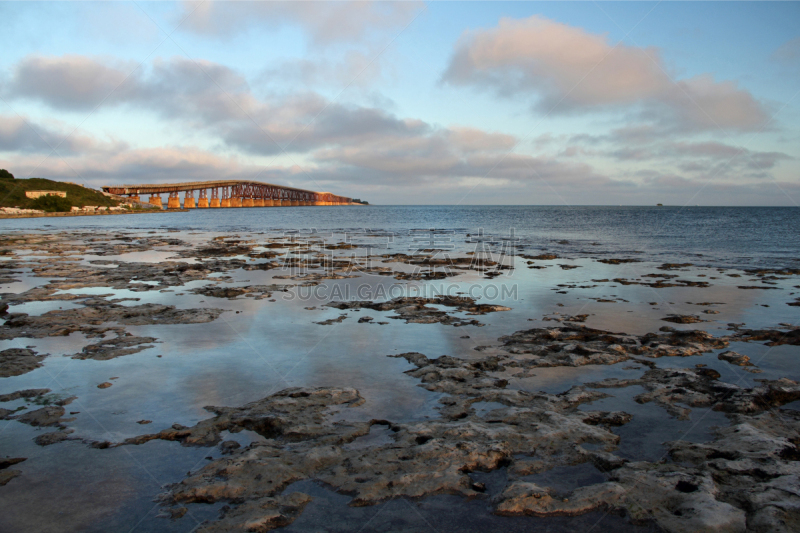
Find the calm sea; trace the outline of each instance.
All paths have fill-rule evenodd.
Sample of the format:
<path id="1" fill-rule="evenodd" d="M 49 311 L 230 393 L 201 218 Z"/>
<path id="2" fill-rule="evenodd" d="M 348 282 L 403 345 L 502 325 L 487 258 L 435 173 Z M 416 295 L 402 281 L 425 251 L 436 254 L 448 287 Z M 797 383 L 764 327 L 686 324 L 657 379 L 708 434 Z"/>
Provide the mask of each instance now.
<path id="1" fill-rule="evenodd" d="M 419 242 L 419 235 L 433 228 L 437 230 L 436 243 L 453 242 L 457 248 L 467 246 L 481 233 L 498 241 L 510 238 L 525 253 L 547 250 L 565 257 L 579 256 L 638 257 L 645 260 L 691 262 L 698 265 L 800 268 L 800 207 L 699 207 L 573 206 L 340 206 L 336 207 L 253 208 L 205 210 L 147 215 L 19 219 L 0 220 L 0 231 L 102 228 L 137 230 L 169 229 L 230 232 L 256 232 L 311 231 L 356 234 L 361 231 L 396 234 L 389 239 L 392 248 L 405 248 L 405 242 Z"/>

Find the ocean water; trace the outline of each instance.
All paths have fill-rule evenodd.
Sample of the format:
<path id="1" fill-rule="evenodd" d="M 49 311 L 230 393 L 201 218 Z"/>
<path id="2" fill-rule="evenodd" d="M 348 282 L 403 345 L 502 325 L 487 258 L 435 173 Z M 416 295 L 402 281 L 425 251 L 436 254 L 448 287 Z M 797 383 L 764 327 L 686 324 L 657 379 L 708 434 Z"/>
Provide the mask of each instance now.
<path id="1" fill-rule="evenodd" d="M 423 232 L 434 229 L 438 232 L 434 245 L 470 244 L 479 234 L 502 243 L 504 239 L 512 239 L 519 250 L 546 250 L 564 257 L 624 256 L 656 261 L 683 261 L 702 266 L 753 267 L 800 267 L 800 207 L 751 207 L 511 206 L 338 206 L 330 207 L 257 208 L 222 209 L 140 215 L 17 219 L 0 220 L 0 231 L 96 228 L 113 229 L 170 229 L 208 231 L 287 231 L 341 233 L 342 238 L 356 238 L 359 232 L 391 234 L 392 244 L 424 242 Z"/>

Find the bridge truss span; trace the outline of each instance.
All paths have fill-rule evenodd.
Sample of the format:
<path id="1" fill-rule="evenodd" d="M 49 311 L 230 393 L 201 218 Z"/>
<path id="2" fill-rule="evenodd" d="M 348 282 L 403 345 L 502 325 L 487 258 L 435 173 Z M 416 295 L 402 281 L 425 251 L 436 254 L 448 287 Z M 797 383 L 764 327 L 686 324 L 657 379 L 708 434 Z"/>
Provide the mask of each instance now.
<path id="1" fill-rule="evenodd" d="M 262 207 L 295 206 L 359 205 L 350 198 L 327 192 L 313 191 L 255 181 L 237 180 L 219 180 L 215 181 L 157 184 L 119 185 L 101 187 L 104 192 L 120 196 L 126 196 L 136 201 L 142 201 L 140 195 L 151 195 L 147 203 L 154 205 L 163 206 L 161 194 L 168 194 L 168 208 L 181 208 L 180 193 L 183 193 L 183 208 Z M 195 202 L 195 191 L 199 193 Z"/>

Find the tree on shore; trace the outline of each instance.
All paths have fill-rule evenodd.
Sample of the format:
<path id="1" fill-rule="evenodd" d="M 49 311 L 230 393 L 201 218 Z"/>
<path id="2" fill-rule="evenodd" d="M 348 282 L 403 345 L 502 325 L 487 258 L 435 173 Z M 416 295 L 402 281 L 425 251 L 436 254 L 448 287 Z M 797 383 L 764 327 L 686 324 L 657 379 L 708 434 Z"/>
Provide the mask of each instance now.
<path id="1" fill-rule="evenodd" d="M 0 169 L 0 180 L 15 180 L 14 175 L 10 172 L 4 169 Z"/>
<path id="2" fill-rule="evenodd" d="M 33 201 L 31 207 L 34 209 L 38 209 L 47 212 L 67 212 L 71 211 L 72 203 L 71 201 L 64 197 L 53 195 L 46 195 L 38 198 Z"/>

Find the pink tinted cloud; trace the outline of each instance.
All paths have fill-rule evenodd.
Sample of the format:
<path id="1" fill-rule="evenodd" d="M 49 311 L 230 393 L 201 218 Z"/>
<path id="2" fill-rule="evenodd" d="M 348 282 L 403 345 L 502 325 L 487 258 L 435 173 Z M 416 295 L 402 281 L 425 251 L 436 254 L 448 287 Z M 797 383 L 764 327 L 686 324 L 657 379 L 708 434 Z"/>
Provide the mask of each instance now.
<path id="1" fill-rule="evenodd" d="M 638 106 L 642 112 L 675 129 L 698 131 L 719 129 L 758 130 L 766 124 L 769 118 L 764 106 L 733 81 L 716 82 L 709 74 L 675 82 L 669 75 L 658 50 L 654 48 L 641 48 L 620 43 L 612 44 L 606 36 L 595 34 L 538 16 L 525 19 L 502 18 L 495 28 L 466 32 L 458 42 L 448 67 L 443 75 L 443 81 L 453 85 L 471 86 L 493 90 L 504 96 L 529 95 L 537 97 L 537 107 L 540 111 L 560 113 Z"/>
<path id="2" fill-rule="evenodd" d="M 256 27 L 263 29 L 291 25 L 302 28 L 309 36 L 312 43 L 319 45 L 359 41 L 369 37 L 371 33 L 405 26 L 424 6 L 423 2 L 409 1 L 350 1 L 346 2 L 318 1 L 217 2 L 213 1 L 196 2 L 188 1 L 183 3 L 177 20 L 185 20 L 181 26 L 190 31 L 206 36 L 229 37 Z"/>

